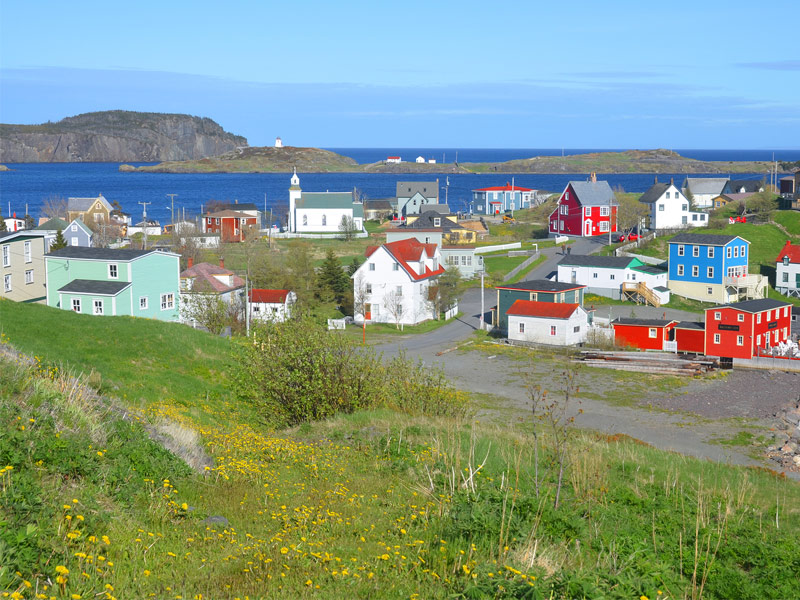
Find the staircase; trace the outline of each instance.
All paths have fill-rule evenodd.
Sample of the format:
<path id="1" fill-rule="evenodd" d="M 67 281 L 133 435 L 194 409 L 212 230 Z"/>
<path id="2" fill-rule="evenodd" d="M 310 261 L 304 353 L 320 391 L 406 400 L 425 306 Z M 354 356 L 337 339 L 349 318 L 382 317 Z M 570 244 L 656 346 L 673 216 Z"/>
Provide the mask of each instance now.
<path id="1" fill-rule="evenodd" d="M 657 295 L 643 282 L 634 283 L 632 282 L 624 282 L 622 286 L 622 299 L 634 301 L 638 304 L 644 303 L 656 307 L 660 307 L 660 301 Z"/>

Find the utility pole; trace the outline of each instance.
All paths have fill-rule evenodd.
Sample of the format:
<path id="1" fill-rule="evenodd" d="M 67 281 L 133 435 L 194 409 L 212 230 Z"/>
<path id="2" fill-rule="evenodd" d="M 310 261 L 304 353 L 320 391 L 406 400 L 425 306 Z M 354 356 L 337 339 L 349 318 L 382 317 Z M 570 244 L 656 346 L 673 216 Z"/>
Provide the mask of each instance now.
<path id="1" fill-rule="evenodd" d="M 174 212 L 174 198 L 178 195 L 173 193 L 171 194 L 166 194 L 166 196 L 171 198 L 171 219 L 174 230 L 175 223 Z"/>
<path id="2" fill-rule="evenodd" d="M 250 313 L 249 290 L 249 276 L 250 275 L 246 274 L 245 283 L 245 302 L 246 324 L 246 336 L 249 337 L 250 333 Z"/>
<path id="3" fill-rule="evenodd" d="M 269 210 L 270 214 L 270 219 L 268 225 L 269 228 L 268 239 L 269 248 L 271 249 L 271 234 L 273 222 L 273 210 L 271 206 Z"/>
<path id="4" fill-rule="evenodd" d="M 143 206 L 143 237 L 144 235 L 143 244 L 143 249 L 146 250 L 147 242 L 147 227 L 146 210 L 146 206 L 153 202 L 137 202 Z"/>
<path id="5" fill-rule="evenodd" d="M 481 309 L 479 322 L 481 330 L 484 330 L 484 313 L 485 309 L 484 302 L 484 282 L 485 268 L 481 272 Z"/>

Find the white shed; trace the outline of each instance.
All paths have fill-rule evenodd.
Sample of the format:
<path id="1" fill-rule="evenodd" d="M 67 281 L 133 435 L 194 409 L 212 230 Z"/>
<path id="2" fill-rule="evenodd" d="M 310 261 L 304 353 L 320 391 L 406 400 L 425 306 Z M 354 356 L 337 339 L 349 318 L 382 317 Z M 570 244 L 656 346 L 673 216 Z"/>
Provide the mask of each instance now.
<path id="1" fill-rule="evenodd" d="M 572 346 L 586 342 L 589 326 L 588 313 L 578 304 L 544 302 L 524 300 L 516 300 L 506 313 L 508 318 L 508 338 L 512 340 L 530 342 L 541 344 L 563 346 Z"/>

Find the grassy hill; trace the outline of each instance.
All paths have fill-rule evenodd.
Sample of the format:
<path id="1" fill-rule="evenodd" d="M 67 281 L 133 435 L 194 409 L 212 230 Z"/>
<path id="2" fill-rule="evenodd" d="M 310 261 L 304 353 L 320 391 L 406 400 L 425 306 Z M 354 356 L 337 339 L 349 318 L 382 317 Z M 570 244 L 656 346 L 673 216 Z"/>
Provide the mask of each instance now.
<path id="1" fill-rule="evenodd" d="M 542 432 L 536 442 L 529 419 L 497 425 L 473 419 L 434 418 L 383 409 L 359 412 L 276 432 L 261 427 L 256 414 L 227 391 L 231 343 L 181 326 L 117 317 L 95 318 L 43 307 L 0 301 L 0 334 L 7 354 L 10 346 L 39 357 L 30 364 L 18 357 L 0 360 L 0 588 L 27 598 L 39 593 L 60 598 L 363 598 L 789 598 L 797 594 L 800 562 L 800 486 L 768 472 L 697 461 L 623 437 L 577 432 L 566 437 L 570 456 L 558 509 L 553 506 L 558 475 L 552 438 Z M 209 470 L 192 470 L 150 440 L 154 433 L 208 454 L 215 462 Z M 550 398 L 563 397 L 555 375 Z M 68 374 L 90 373 L 79 386 Z M 113 398 L 97 399 L 95 389 Z"/>

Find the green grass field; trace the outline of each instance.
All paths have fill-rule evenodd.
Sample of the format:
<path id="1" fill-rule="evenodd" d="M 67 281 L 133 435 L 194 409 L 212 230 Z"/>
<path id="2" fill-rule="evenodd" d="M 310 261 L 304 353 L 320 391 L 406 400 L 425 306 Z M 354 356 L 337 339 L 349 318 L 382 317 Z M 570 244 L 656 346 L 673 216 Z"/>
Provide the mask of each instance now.
<path id="1" fill-rule="evenodd" d="M 769 472 L 695 460 L 622 437 L 566 431 L 562 446 L 523 415 L 502 423 L 418 416 L 407 411 L 367 410 L 273 432 L 228 391 L 230 342 L 175 325 L 117 317 L 91 318 L 45 307 L 0 301 L 2 342 L 41 358 L 31 366 L 16 357 L 0 359 L 0 586 L 10 597 L 103 598 L 512 598 L 707 599 L 795 597 L 800 581 L 800 485 Z M 183 452 L 203 450 L 214 463 L 195 472 L 148 438 L 148 430 L 176 442 Z M 569 456 L 557 508 L 558 450 L 563 446 Z M 563 398 L 564 381 L 555 373 L 548 383 L 551 401 Z M 83 389 L 65 375 L 70 372 L 95 371 Z M 115 398 L 113 411 L 91 396 L 94 387 Z"/>

